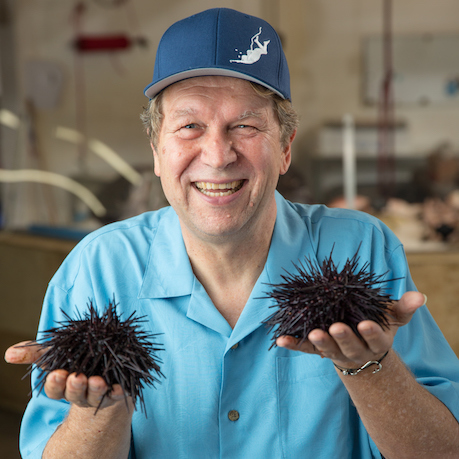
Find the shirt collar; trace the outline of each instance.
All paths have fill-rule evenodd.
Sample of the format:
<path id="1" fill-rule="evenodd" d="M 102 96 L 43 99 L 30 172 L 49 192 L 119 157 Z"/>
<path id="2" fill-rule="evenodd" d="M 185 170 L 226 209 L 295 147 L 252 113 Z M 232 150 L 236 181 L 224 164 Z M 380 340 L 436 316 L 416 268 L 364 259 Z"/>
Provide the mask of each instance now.
<path id="1" fill-rule="evenodd" d="M 293 264 L 298 264 L 299 261 L 304 261 L 305 257 L 310 258 L 313 263 L 316 259 L 316 249 L 313 244 L 308 230 L 308 226 L 296 209 L 295 205 L 286 200 L 276 191 L 277 216 L 270 248 L 266 265 L 268 272 L 269 282 L 274 284 L 282 282 L 282 275 L 285 275 L 285 271 L 290 271 L 295 270 Z"/>
<path id="2" fill-rule="evenodd" d="M 170 207 L 163 214 L 155 230 L 154 238 L 150 247 L 150 251 L 143 281 L 139 294 L 139 298 L 149 298 L 153 299 L 162 298 L 166 298 L 190 295 L 193 288 L 194 276 L 186 250 L 182 235 L 178 217 L 174 210 Z"/>
<path id="3" fill-rule="evenodd" d="M 285 200 L 280 194 L 276 192 L 277 216 L 270 248 L 266 264 L 234 329 L 231 338 L 231 342 L 235 343 L 256 329 L 273 311 L 270 307 L 274 302 L 266 297 L 272 285 L 283 282 L 282 276 L 287 271 L 291 272 L 299 261 L 303 261 L 305 256 L 316 262 L 316 254 L 304 221 L 295 209 L 294 205 Z M 191 295 L 194 287 L 195 277 L 184 244 L 178 217 L 171 207 L 165 212 L 158 225 L 150 250 L 149 259 L 140 293 L 138 298 L 167 298 Z"/>
<path id="4" fill-rule="evenodd" d="M 288 272 L 296 271 L 294 265 L 303 260 L 305 256 L 312 260 L 316 260 L 315 250 L 312 243 L 304 221 L 292 205 L 276 192 L 277 216 L 274 231 L 266 264 L 234 329 L 228 346 L 232 346 L 257 328 L 274 312 L 271 306 L 275 303 L 267 296 L 273 284 L 283 283 L 282 275 Z"/>

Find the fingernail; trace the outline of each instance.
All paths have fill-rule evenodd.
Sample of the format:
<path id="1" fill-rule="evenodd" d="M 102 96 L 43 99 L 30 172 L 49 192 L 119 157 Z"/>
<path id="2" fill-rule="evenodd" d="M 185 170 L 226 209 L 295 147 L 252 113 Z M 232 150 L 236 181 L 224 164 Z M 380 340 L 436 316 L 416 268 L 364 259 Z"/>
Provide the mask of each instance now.
<path id="1" fill-rule="evenodd" d="M 427 299 L 428 301 L 427 295 L 423 294 L 424 298 L 424 305 L 428 304 L 427 303 Z"/>
<path id="2" fill-rule="evenodd" d="M 54 377 L 54 381 L 59 384 L 64 382 L 65 378 L 64 379 L 63 375 L 59 374 L 55 374 Z"/>
<path id="3" fill-rule="evenodd" d="M 102 386 L 91 386 L 90 389 L 94 392 L 98 393 L 103 392 L 105 388 Z"/>
<path id="4" fill-rule="evenodd" d="M 7 349 L 5 353 L 4 358 L 7 363 L 11 363 L 13 361 L 17 360 L 17 359 L 19 356 L 21 351 L 18 350 L 13 347 L 12 347 L 8 349 Z"/>
<path id="5" fill-rule="evenodd" d="M 364 328 L 360 330 L 360 333 L 363 335 L 368 335 L 372 334 L 372 329 L 371 329 Z"/>
<path id="6" fill-rule="evenodd" d="M 339 331 L 337 331 L 333 333 L 333 336 L 338 338 L 342 338 L 346 336 L 346 332 L 341 330 Z"/>
<path id="7" fill-rule="evenodd" d="M 294 346 L 295 348 L 295 342 L 292 337 L 288 336 L 283 336 L 281 347 L 287 348 L 288 349 L 292 349 Z M 276 342 L 277 344 L 277 341 Z"/>
<path id="8" fill-rule="evenodd" d="M 77 389 L 79 389 L 83 387 L 83 383 L 82 382 L 78 380 L 74 380 L 73 382 L 72 380 L 72 386 Z"/>
<path id="9" fill-rule="evenodd" d="M 4 359 L 7 363 L 10 363 L 10 358 L 14 356 L 13 352 L 9 349 L 5 352 Z"/>

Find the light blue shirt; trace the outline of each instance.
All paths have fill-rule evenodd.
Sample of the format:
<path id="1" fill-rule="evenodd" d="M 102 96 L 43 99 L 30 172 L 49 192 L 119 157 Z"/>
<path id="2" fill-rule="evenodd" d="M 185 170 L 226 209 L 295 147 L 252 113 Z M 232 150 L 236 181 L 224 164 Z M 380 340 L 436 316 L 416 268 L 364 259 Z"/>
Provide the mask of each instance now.
<path id="1" fill-rule="evenodd" d="M 185 249 L 177 216 L 170 207 L 109 225 L 89 235 L 72 252 L 51 281 L 45 300 L 40 325 L 42 331 L 56 326 L 55 321 L 64 320 L 60 307 L 72 316 L 77 308 L 83 312 L 90 298 L 101 310 L 114 295 L 125 318 L 134 311 L 147 317 L 146 329 L 153 333 L 163 333 L 160 340 L 164 345 L 162 372 L 167 376 L 156 389 L 148 388 L 144 392 L 148 418 L 138 409 L 133 415 L 131 456 L 137 459 L 296 458 L 332 459 L 380 458 L 379 452 L 367 433 L 330 360 L 275 347 L 270 350 L 271 338 L 262 322 L 273 312 L 271 300 L 265 298 L 270 285 L 281 282 L 281 276 L 306 256 L 320 263 L 333 252 L 333 260 L 341 266 L 360 249 L 361 264 L 369 261 L 372 272 L 379 274 L 387 272 L 387 279 L 401 278 L 387 284 L 393 298 L 397 299 L 406 291 L 415 289 L 408 271 L 403 246 L 381 222 L 366 214 L 317 206 L 293 205 L 276 193 L 278 214 L 267 262 L 234 329 L 222 317 L 193 273 Z M 414 316 L 410 323 L 398 331 L 394 347 L 422 385 L 435 395 L 459 418 L 459 362 L 424 306 Z M 65 417 L 68 407 L 67 402 L 50 400 L 44 395 L 35 393 L 25 412 L 21 434 L 21 450 L 24 458 L 40 458 L 46 442 Z M 230 420 L 229 411 L 238 411 L 239 420 Z M 375 410 L 384 401 L 375 399 Z"/>

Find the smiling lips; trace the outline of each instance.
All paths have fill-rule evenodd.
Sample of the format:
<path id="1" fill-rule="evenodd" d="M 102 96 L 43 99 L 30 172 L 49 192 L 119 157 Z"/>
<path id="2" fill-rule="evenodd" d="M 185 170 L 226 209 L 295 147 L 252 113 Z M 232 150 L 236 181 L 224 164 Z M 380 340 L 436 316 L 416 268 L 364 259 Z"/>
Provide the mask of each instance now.
<path id="1" fill-rule="evenodd" d="M 195 182 L 196 188 L 202 193 L 206 195 L 211 197 L 222 196 L 228 196 L 238 191 L 242 186 L 244 182 L 243 180 L 238 180 L 232 182 L 219 184 L 215 183 L 205 182 Z"/>

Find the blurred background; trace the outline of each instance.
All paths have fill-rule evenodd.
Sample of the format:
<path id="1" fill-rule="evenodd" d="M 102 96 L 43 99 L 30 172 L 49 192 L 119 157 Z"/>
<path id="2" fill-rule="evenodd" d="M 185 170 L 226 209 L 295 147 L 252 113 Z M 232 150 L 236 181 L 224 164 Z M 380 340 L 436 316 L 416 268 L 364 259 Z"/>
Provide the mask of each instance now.
<path id="1" fill-rule="evenodd" d="M 262 17 L 272 24 L 281 36 L 290 67 L 293 102 L 302 120 L 295 143 L 292 169 L 280 180 L 279 189 L 288 200 L 354 208 L 376 215 L 389 225 L 404 243 L 415 283 L 429 298 L 428 306 L 455 352 L 459 353 L 458 323 L 459 218 L 459 3 L 454 0 L 281 0 L 83 0 L 0 0 L 0 343 L 2 352 L 11 344 L 34 337 L 46 285 L 68 252 L 84 235 L 104 224 L 167 205 L 152 169 L 152 155 L 138 115 L 147 101 L 142 90 L 151 80 L 156 49 L 161 35 L 171 23 L 207 8 L 224 6 Z M 0 457 L 7 459 L 18 458 L 17 435 L 20 418 L 28 399 L 30 381 L 21 379 L 27 369 L 9 366 L 0 361 Z"/>

